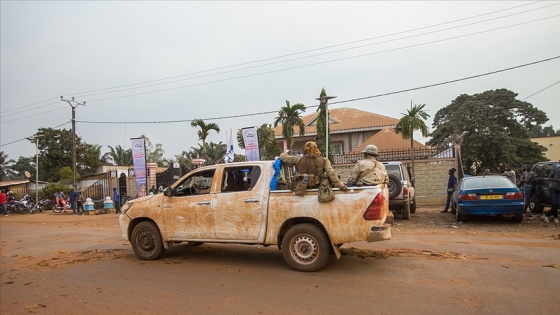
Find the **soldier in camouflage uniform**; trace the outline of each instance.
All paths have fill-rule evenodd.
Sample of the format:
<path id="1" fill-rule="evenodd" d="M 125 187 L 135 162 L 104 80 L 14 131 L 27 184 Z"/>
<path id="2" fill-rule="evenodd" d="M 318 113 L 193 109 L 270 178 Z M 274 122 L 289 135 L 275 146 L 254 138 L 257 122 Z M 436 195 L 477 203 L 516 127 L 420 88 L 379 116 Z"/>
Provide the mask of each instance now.
<path id="1" fill-rule="evenodd" d="M 296 165 L 299 175 L 308 175 L 308 188 L 318 188 L 322 178 L 328 177 L 334 187 L 344 191 L 348 190 L 345 184 L 339 179 L 330 163 L 330 161 L 322 156 L 315 142 L 311 141 L 307 141 L 303 148 L 304 156 L 291 156 L 284 153 L 280 154 L 280 160 L 287 165 Z"/>
<path id="2" fill-rule="evenodd" d="M 363 152 L 365 158 L 357 162 L 350 174 L 347 185 L 356 185 L 360 186 L 365 185 L 371 185 L 388 184 L 389 180 L 385 166 L 381 162 L 377 161 L 377 157 L 379 156 L 378 149 L 375 145 L 367 145 Z"/>

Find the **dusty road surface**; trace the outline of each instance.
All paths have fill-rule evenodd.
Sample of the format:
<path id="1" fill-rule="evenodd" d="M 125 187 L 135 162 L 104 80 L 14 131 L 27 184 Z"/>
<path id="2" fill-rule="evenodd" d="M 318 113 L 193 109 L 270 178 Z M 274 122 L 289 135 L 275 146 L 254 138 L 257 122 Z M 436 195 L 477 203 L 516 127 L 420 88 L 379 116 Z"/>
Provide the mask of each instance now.
<path id="1" fill-rule="evenodd" d="M 544 223 L 528 215 L 521 224 L 502 219 L 483 219 L 457 224 L 451 214 L 442 214 L 435 208 L 420 208 L 408 221 L 396 219 L 394 238 L 388 242 L 347 244 L 343 246 L 343 256 L 339 261 L 333 256 L 325 269 L 314 273 L 295 272 L 285 264 L 277 247 L 207 244 L 194 247 L 180 246 L 167 251 L 162 259 L 155 261 L 141 261 L 136 258 L 129 244 L 121 238 L 116 214 L 76 216 L 48 212 L 31 215 L 12 214 L 8 217 L 0 217 L 1 258 L 0 265 L 0 314 L 341 314 L 560 314 L 560 227 L 552 223 Z"/>

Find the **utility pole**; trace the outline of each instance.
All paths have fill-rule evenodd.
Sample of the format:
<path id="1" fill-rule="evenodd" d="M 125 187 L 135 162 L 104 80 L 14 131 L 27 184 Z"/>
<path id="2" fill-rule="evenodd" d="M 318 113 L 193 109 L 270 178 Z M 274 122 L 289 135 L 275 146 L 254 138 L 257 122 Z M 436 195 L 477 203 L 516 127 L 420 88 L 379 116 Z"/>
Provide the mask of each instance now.
<path id="1" fill-rule="evenodd" d="M 68 103 L 72 108 L 72 160 L 73 182 L 73 188 L 77 190 L 76 169 L 76 142 L 75 119 L 76 107 L 80 105 L 86 106 L 85 105 L 85 101 L 82 103 L 76 102 L 73 96 L 71 100 L 68 100 L 64 99 L 62 95 L 61 97 L 61 101 L 64 101 Z"/>

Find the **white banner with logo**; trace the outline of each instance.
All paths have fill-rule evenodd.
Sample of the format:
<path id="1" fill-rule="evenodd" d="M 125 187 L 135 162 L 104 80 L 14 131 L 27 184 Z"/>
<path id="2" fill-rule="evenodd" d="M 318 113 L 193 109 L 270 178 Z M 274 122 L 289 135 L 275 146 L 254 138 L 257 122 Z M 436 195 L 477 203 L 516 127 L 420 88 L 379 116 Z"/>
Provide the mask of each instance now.
<path id="1" fill-rule="evenodd" d="M 251 127 L 247 128 L 243 128 L 242 133 L 245 147 L 246 159 L 248 161 L 259 161 L 260 159 L 259 145 L 258 141 L 257 128 L 255 127 Z"/>
<path id="2" fill-rule="evenodd" d="M 146 161 L 145 143 L 143 138 L 131 138 L 132 148 L 132 154 L 136 184 L 137 197 L 142 197 L 147 195 L 147 190 L 146 186 L 147 184 Z"/>

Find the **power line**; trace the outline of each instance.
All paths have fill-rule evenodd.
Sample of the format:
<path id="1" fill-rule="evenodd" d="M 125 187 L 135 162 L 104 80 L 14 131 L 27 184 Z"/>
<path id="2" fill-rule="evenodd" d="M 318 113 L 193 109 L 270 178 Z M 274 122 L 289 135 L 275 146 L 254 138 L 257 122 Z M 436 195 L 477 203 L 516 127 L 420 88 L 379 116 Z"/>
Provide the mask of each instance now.
<path id="1" fill-rule="evenodd" d="M 119 88 L 132 86 L 161 81 L 203 73 L 245 65 L 297 55 L 337 47 L 398 35 L 449 24 L 511 10 L 539 3 L 543 1 L 539 1 L 531 3 L 468 17 L 414 29 L 379 36 L 360 40 L 343 43 L 279 56 L 217 68 L 176 76 L 137 83 L 108 88 L 76 93 L 66 93 L 75 95 L 101 91 L 113 90 Z M 385 42 L 381 42 L 329 52 L 282 61 L 239 69 L 233 70 L 191 78 L 149 85 L 134 88 L 81 96 L 83 97 L 124 91 L 134 89 L 144 88 L 158 85 L 174 83 L 181 81 L 238 71 L 285 62 L 314 57 L 321 55 L 327 54 L 379 44 Z M 490 21 L 493 20 L 543 9 L 560 4 L 554 4 L 548 6 L 537 8 L 477 22 L 436 31 L 414 35 L 402 38 L 386 41 L 387 42 L 420 36 L 433 33 Z M 126 97 L 135 96 L 151 93 L 162 92 L 176 89 L 189 87 L 247 77 L 246 75 L 240 77 L 227 79 L 175 88 L 165 89 L 161 90 L 122 96 L 118 96 L 109 98 L 94 100 L 92 101 L 100 101 Z M 5 113 L 17 110 L 55 99 L 50 99 L 6 111 Z M 261 73 L 263 74 L 294 69 L 299 67 L 294 67 L 283 70 L 280 70 Z M 15 115 L 30 110 L 26 110 L 10 115 L 2 115 L 5 117 Z M 51 103 L 40 107 L 45 107 L 56 103 Z"/>
<path id="2" fill-rule="evenodd" d="M 558 81 L 542 89 L 537 92 L 534 93 L 523 99 L 521 100 L 526 100 L 531 97 L 540 93 L 555 85 L 560 83 L 560 81 Z"/>
<path id="3" fill-rule="evenodd" d="M 135 83 L 108 88 L 75 93 L 65 93 L 68 94 L 75 95 L 116 89 L 126 87 L 173 79 L 188 76 L 236 67 L 272 60 L 298 55 L 316 51 L 358 43 L 366 41 L 408 33 L 453 23 L 463 21 L 497 13 L 511 10 L 522 7 L 539 3 L 544 1 L 538 1 L 521 5 L 505 9 L 493 11 L 492 12 L 471 16 L 466 18 L 458 19 L 441 23 L 404 31 L 392 33 L 364 39 L 348 42 L 317 48 L 299 52 L 282 55 L 275 57 L 266 58 L 254 61 L 247 62 L 200 71 L 164 78 Z M 559 4 L 554 4 L 548 6 L 525 11 L 513 14 L 514 15 L 521 14 L 554 6 Z M 491 20 L 512 16 L 508 15 L 492 19 Z M 484 20 L 473 24 L 481 23 L 489 21 L 489 20 Z"/>
<path id="4" fill-rule="evenodd" d="M 553 57 L 520 65 L 476 75 L 442 82 L 428 85 L 380 94 L 364 97 L 357 98 L 335 102 L 330 103 L 331 105 L 344 103 L 357 101 L 402 93 L 417 90 L 443 85 L 471 79 L 485 76 L 533 65 L 540 63 L 549 61 L 560 58 L 560 56 Z M 99 122 L 93 121 L 77 121 L 81 123 L 104 124 L 150 124 L 173 123 L 183 123 L 193 121 L 185 119 L 186 120 L 158 121 L 130 122 L 113 122 L 103 121 Z M 276 113 L 279 111 L 271 111 L 256 113 L 217 117 L 204 118 L 203 120 L 218 120 L 243 117 Z M 320 105 L 314 105 L 305 107 L 309 108 L 317 107 Z"/>
<path id="5" fill-rule="evenodd" d="M 489 75 L 516 69 L 560 58 L 559 56 L 549 58 L 529 63 L 476 75 L 458 79 L 423 86 L 385 93 L 370 96 L 351 99 L 331 103 L 331 105 L 363 100 L 402 93 L 422 89 L 448 84 L 471 79 Z M 150 124 L 173 123 L 180 123 L 189 122 L 193 120 L 155 121 L 143 122 L 109 122 L 105 121 L 101 122 L 91 121 L 84 121 L 78 120 L 75 122 L 94 124 Z M 243 117 L 253 116 L 277 113 L 278 109 L 274 111 L 271 111 L 255 113 L 218 117 L 203 118 L 203 120 L 218 120 Z M 4 144 L 0 144 L 0 147 L 16 143 L 27 139 L 28 137 Z M 526 99 L 551 87 L 559 83 L 559 81 L 524 99 Z M 71 122 L 67 122 L 52 128 L 56 129 Z M 313 105 L 305 107 L 309 108 L 317 107 L 320 105 Z"/>

